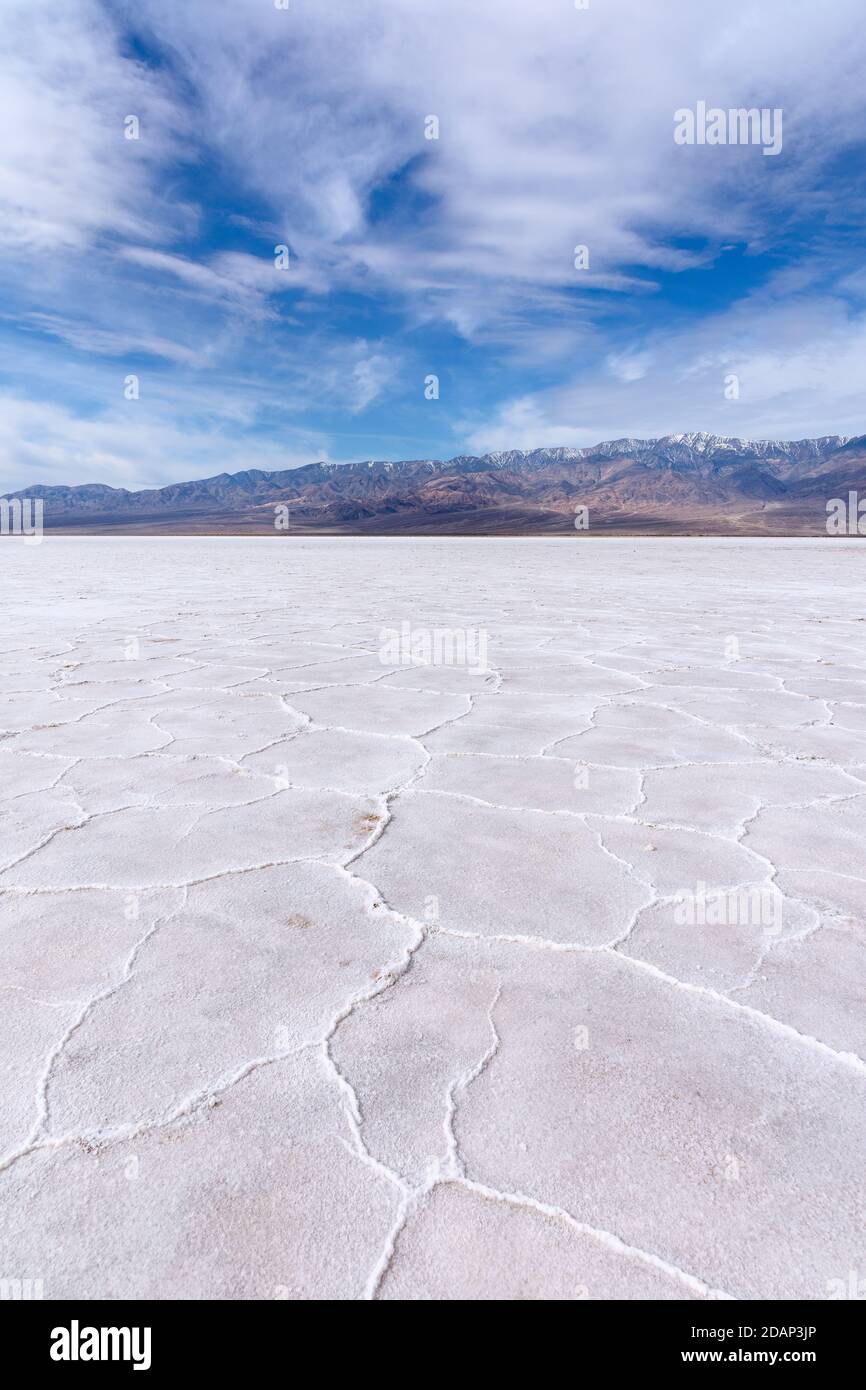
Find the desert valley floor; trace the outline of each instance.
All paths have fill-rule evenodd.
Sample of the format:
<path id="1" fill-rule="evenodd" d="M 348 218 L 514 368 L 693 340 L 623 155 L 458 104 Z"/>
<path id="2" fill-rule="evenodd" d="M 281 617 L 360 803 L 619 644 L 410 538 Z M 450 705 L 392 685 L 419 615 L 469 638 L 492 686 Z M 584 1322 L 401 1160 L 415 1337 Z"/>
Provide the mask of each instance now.
<path id="1" fill-rule="evenodd" d="M 838 1297 L 866 1278 L 866 546 L 856 540 L 310 539 L 58 539 L 0 544 L 4 607 L 0 732 L 0 1277 L 42 1281 L 45 1298 L 656 1299 Z M 413 664 L 389 632 L 426 640 L 438 629 L 453 645 L 486 639 L 488 662 Z"/>

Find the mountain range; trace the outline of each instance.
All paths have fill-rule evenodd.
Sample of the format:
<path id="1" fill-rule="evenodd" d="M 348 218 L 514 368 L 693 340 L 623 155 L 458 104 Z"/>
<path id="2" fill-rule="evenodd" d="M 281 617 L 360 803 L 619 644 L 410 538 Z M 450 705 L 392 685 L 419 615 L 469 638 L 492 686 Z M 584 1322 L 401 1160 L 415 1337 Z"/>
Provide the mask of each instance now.
<path id="1" fill-rule="evenodd" d="M 826 501 L 859 489 L 866 496 L 866 437 L 831 436 L 797 441 L 751 441 L 699 433 L 648 439 L 620 439 L 585 448 L 514 450 L 440 460 L 375 461 L 345 464 L 316 462 L 286 471 L 252 469 L 137 492 L 96 483 L 76 486 L 35 485 L 6 496 L 44 500 L 44 529 L 63 533 L 202 534 L 575 534 L 576 508 L 587 508 L 588 534 L 826 534 Z"/>

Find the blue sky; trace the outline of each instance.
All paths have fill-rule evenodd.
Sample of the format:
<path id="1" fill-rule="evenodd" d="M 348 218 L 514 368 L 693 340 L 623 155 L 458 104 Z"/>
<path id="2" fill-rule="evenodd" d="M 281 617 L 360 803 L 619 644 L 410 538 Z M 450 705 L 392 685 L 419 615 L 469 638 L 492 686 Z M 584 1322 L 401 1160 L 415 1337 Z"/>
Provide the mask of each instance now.
<path id="1" fill-rule="evenodd" d="M 860 0 L 729 0 L 723 5 L 635 0 L 525 0 L 289 0 L 284 11 L 271 0 L 78 0 L 46 10 L 28 0 L 5 0 L 0 65 L 0 273 L 1 279 L 0 488 L 99 481 L 136 488 L 249 467 L 286 468 L 314 460 L 437 457 L 704 429 L 726 435 L 791 438 L 866 431 L 866 270 L 863 235 L 866 37 Z M 783 150 L 767 158 L 759 146 L 678 146 L 673 139 L 675 110 L 707 104 L 782 109 Z M 574 246 L 589 247 L 589 269 L 575 269 Z M 289 245 L 289 268 L 275 267 L 274 248 Z M 439 399 L 425 399 L 425 378 L 439 377 Z M 127 116 L 139 119 L 139 140 L 124 138 Z M 139 399 L 124 398 L 129 375 L 139 378 Z M 424 138 L 428 116 L 438 117 L 439 139 Z"/>

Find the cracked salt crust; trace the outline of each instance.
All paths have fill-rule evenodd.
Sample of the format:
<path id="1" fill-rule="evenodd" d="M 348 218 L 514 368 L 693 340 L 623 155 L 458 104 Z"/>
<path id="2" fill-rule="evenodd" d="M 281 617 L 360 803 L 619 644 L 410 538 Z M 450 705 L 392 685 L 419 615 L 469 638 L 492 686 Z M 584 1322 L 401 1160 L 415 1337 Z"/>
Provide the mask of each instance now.
<path id="1" fill-rule="evenodd" d="M 861 628 L 863 548 L 850 541 L 52 540 L 39 548 L 2 545 L 7 659 L 0 678 L 0 990 L 3 1006 L 0 1148 L 0 1268 L 42 1277 L 47 1297 L 388 1298 L 820 1298 L 864 1258 L 866 1100 L 866 657 Z M 379 632 L 401 625 L 487 631 L 489 670 L 382 665 Z M 700 884 L 729 903 L 746 889 L 778 894 L 779 929 L 748 921 L 688 923 L 679 907 Z"/>

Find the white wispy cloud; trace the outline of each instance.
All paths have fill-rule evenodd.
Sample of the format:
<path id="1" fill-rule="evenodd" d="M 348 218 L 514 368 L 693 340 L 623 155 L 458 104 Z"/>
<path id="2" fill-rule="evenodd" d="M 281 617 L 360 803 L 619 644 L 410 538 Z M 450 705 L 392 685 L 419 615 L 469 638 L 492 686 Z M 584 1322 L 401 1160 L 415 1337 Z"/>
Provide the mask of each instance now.
<path id="1" fill-rule="evenodd" d="M 65 319 L 59 316 L 34 312 L 28 316 L 28 322 L 43 332 L 49 334 L 82 351 L 108 356 L 125 357 L 142 354 L 192 366 L 197 365 L 201 359 L 197 351 L 167 338 L 136 332 L 128 328 L 114 330 L 92 325 L 80 320 Z"/>
<path id="2" fill-rule="evenodd" d="M 286 469 L 329 457 L 327 442 L 309 432 L 287 429 L 279 442 L 264 438 L 257 441 L 252 459 L 248 431 L 233 426 L 230 418 L 208 424 L 185 421 L 136 401 L 85 416 L 62 405 L 0 394 L 0 472 L 9 479 L 5 492 L 22 485 L 109 482 L 114 486 L 136 489 L 219 473 L 238 471 L 252 466 L 267 470 Z"/>
<path id="3" fill-rule="evenodd" d="M 457 435 L 470 451 L 566 445 L 581 447 L 616 437 L 655 437 L 681 431 L 704 431 L 747 438 L 797 438 L 834 434 L 864 434 L 863 364 L 866 359 L 866 312 L 853 312 L 844 300 L 830 296 L 780 298 L 768 291 L 723 314 L 710 316 L 680 331 L 655 334 L 646 353 L 639 355 L 642 371 L 611 373 L 608 362 L 552 389 L 518 395 L 501 403 L 489 419 L 462 420 Z"/>
<path id="4" fill-rule="evenodd" d="M 671 238 L 766 238 L 767 208 L 794 208 L 823 162 L 862 134 L 861 74 L 866 50 L 859 0 L 836 0 L 830 8 L 793 0 L 733 0 L 714 13 L 689 3 L 648 7 L 643 0 L 611 0 L 579 12 L 558 0 L 442 0 L 430 7 L 399 0 L 356 0 L 324 6 L 298 0 L 287 10 L 209 0 L 142 0 L 106 8 L 88 0 L 56 10 L 47 26 L 28 0 L 9 0 L 2 105 L 7 134 L 0 192 L 9 213 L 0 223 L 7 234 L 41 245 L 96 237 L 105 231 L 146 242 L 170 239 L 179 211 L 159 189 L 174 160 L 204 150 L 221 158 L 238 188 L 261 196 L 297 250 L 301 266 L 348 280 L 362 269 L 393 283 L 460 295 L 468 282 L 485 285 L 494 311 L 499 284 L 574 285 L 574 244 L 590 247 L 590 270 L 579 284 L 629 286 L 623 268 L 670 269 L 693 263 L 696 252 Z M 787 147 L 796 149 L 796 160 L 762 161 L 755 149 L 689 149 L 673 144 L 673 109 L 701 98 L 728 104 L 783 105 Z M 432 200 L 422 226 L 370 226 L 370 191 L 414 160 L 411 181 Z M 121 16 L 171 58 L 157 71 L 124 54 L 117 28 Z M 223 295 L 225 276 L 169 260 L 160 267 Z M 122 121 L 129 109 L 143 120 L 139 142 L 123 140 Z M 424 119 L 431 112 L 440 118 L 439 140 L 424 140 Z"/>
<path id="5" fill-rule="evenodd" d="M 580 12 L 559 1 L 445 0 L 428 7 L 397 0 L 362 0 L 324 6 L 299 0 L 287 13 L 265 6 L 214 5 L 208 0 L 146 0 L 134 14 L 171 49 L 196 93 L 203 137 L 272 208 L 304 259 L 342 278 L 363 267 L 391 284 L 461 298 L 468 283 L 485 287 L 491 313 L 511 284 L 574 285 L 573 247 L 586 243 L 592 258 L 581 285 L 629 284 L 624 268 L 675 269 L 696 261 L 687 237 L 765 239 L 768 207 L 777 216 L 795 207 L 826 159 L 857 138 L 862 128 L 861 75 L 866 50 L 858 0 L 837 0 L 830 8 L 794 0 L 732 1 L 715 12 L 690 3 L 648 7 L 643 0 L 611 0 Z M 786 141 L 797 159 L 765 161 L 755 149 L 690 149 L 673 143 L 673 110 L 700 98 L 732 105 L 784 106 Z M 372 188 L 413 159 L 412 183 L 431 198 L 422 226 L 370 226 L 367 201 Z M 439 140 L 424 140 L 425 115 L 439 117 Z M 833 71 L 832 97 L 828 101 L 827 71 Z"/>
<path id="6" fill-rule="evenodd" d="M 46 257 L 87 249 L 104 236 L 129 236 L 161 242 L 193 224 L 194 209 L 157 195 L 160 172 L 168 163 L 183 157 L 187 123 L 183 105 L 164 74 L 156 74 L 121 51 L 108 11 L 95 0 L 80 0 L 45 11 L 26 0 L 6 0 L 3 6 L 0 80 L 0 243 L 9 251 Z M 141 127 L 138 141 L 124 138 L 124 120 L 136 114 Z"/>
<path id="7" fill-rule="evenodd" d="M 430 335 L 458 334 L 474 354 L 486 404 L 477 406 L 464 382 L 459 407 L 437 402 L 459 449 L 591 442 L 605 436 L 705 428 L 727 433 L 857 432 L 858 357 L 862 352 L 862 270 L 840 247 L 855 242 L 866 202 L 842 158 L 864 135 L 862 80 L 866 51 L 861 0 L 730 0 L 723 6 L 607 0 L 578 11 L 565 0 L 331 0 L 293 0 L 288 9 L 236 0 L 80 0 L 45 11 L 30 0 L 5 0 L 0 51 L 0 274 L 33 348 L 15 357 L 5 430 L 4 485 L 65 466 L 161 478 L 222 461 L 210 403 L 223 396 L 257 456 L 271 447 L 267 430 L 282 431 L 299 458 L 369 411 L 419 392 Z M 711 269 L 726 245 L 794 261 L 769 290 L 722 312 L 664 314 L 664 285 L 682 272 Z M 673 141 L 673 112 L 699 101 L 784 108 L 784 149 L 774 160 L 751 148 L 681 147 Z M 161 413 L 139 444 L 123 441 L 115 394 L 124 371 L 146 371 L 146 393 Z M 214 224 L 249 238 L 252 250 L 219 250 Z M 336 422 L 324 437 L 304 424 L 313 404 Z M 728 402 L 720 384 L 727 371 L 740 375 L 740 398 Z M 291 270 L 275 269 L 274 246 L 291 247 Z M 51 374 L 64 384 L 63 403 L 51 408 Z M 140 139 L 123 138 L 128 115 L 140 120 Z M 439 118 L 439 140 L 424 139 L 428 115 Z M 589 248 L 588 269 L 573 264 L 578 244 Z M 177 456 L 187 429 L 199 442 Z M 40 408 L 58 431 L 40 429 Z"/>
<path id="8" fill-rule="evenodd" d="M 397 365 L 394 359 L 383 353 L 373 353 L 368 356 L 363 356 L 356 362 L 352 372 L 352 393 L 350 407 L 353 412 L 360 412 L 379 398 L 385 388 L 395 375 Z"/>

